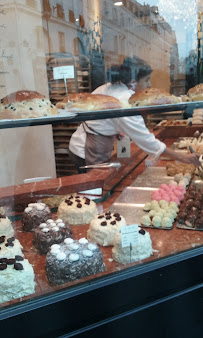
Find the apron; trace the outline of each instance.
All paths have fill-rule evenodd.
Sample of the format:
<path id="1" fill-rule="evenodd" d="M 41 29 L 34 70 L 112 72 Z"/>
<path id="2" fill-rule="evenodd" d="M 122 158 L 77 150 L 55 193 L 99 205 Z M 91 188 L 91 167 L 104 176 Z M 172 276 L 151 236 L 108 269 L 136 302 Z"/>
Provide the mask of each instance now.
<path id="1" fill-rule="evenodd" d="M 103 135 L 97 132 L 87 125 L 86 122 L 83 122 L 83 126 L 84 130 L 86 133 L 85 154 L 85 159 L 86 165 L 96 164 L 106 162 L 110 160 L 112 151 L 113 149 L 114 142 L 116 135 L 108 135 L 110 136 Z M 84 125 L 86 125 L 89 130 L 93 131 L 97 135 L 89 133 L 85 129 Z"/>

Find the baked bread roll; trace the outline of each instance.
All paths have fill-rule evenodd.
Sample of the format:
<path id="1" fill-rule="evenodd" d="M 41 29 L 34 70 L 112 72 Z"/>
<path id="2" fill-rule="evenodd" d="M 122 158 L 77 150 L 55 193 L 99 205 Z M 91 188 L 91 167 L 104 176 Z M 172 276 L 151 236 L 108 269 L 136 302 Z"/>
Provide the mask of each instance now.
<path id="1" fill-rule="evenodd" d="M 203 99 L 203 83 L 201 83 L 199 84 L 194 87 L 190 89 L 189 90 L 187 95 L 188 95 L 191 101 L 202 101 Z"/>
<path id="2" fill-rule="evenodd" d="M 142 89 L 138 91 L 130 97 L 129 102 L 130 103 L 132 107 L 149 106 L 154 105 L 173 104 L 181 102 L 180 98 L 173 95 L 171 95 L 166 91 L 164 89 L 154 88 L 145 88 L 147 89 Z"/>
<path id="3" fill-rule="evenodd" d="M 118 109 L 122 108 L 122 103 L 117 99 L 111 96 L 104 95 L 100 94 L 80 93 L 77 93 L 75 94 L 69 94 L 68 97 L 69 101 L 72 103 L 71 108 L 75 108 L 84 110 L 89 111 L 99 110 L 112 109 Z M 67 96 L 62 102 L 58 102 L 56 105 L 57 108 L 65 109 L 67 101 Z"/>
<path id="4" fill-rule="evenodd" d="M 13 92 L 7 96 L 0 100 L 0 119 L 15 119 L 34 118 L 38 117 L 49 116 L 58 114 L 57 108 L 51 103 L 49 99 L 47 99 L 39 93 L 35 91 L 22 90 L 22 91 Z"/>

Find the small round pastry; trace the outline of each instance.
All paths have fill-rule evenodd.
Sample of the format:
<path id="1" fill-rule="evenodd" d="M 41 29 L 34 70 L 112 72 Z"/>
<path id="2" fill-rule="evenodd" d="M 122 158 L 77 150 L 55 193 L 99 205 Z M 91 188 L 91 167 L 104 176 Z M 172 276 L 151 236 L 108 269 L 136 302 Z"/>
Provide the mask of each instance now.
<path id="1" fill-rule="evenodd" d="M 179 209 L 176 203 L 172 201 L 169 203 L 169 208 L 175 210 L 177 213 L 179 210 Z"/>
<path id="2" fill-rule="evenodd" d="M 47 204 L 41 203 L 30 203 L 26 209 L 25 209 L 21 219 L 23 231 L 29 232 L 33 231 L 35 227 L 44 222 L 52 217 L 51 212 L 48 206 L 45 205 Z"/>
<path id="3" fill-rule="evenodd" d="M 156 200 L 152 200 L 151 205 L 151 209 L 154 209 L 155 206 L 158 206 L 159 208 L 159 204 Z"/>
<path id="4" fill-rule="evenodd" d="M 142 260 L 149 257 L 153 254 L 151 238 L 149 233 L 143 229 L 139 228 L 138 237 L 138 242 L 136 245 L 132 245 L 131 255 L 130 252 L 130 247 L 122 247 L 121 242 L 121 235 L 119 232 L 116 236 L 114 240 L 112 252 L 113 259 L 117 262 L 122 264 L 126 264 Z"/>
<path id="5" fill-rule="evenodd" d="M 154 217 L 155 216 L 157 212 L 153 209 L 151 210 L 150 211 L 147 216 L 152 217 Z M 143 215 L 143 217 L 144 217 L 144 216 Z M 142 222 L 142 224 L 143 224 L 143 223 Z"/>
<path id="6" fill-rule="evenodd" d="M 152 225 L 155 227 L 161 227 L 162 219 L 162 218 L 156 215 L 156 216 L 153 217 L 152 221 Z"/>
<path id="7" fill-rule="evenodd" d="M 144 206 L 143 210 L 146 211 L 150 211 L 151 209 L 151 203 L 146 203 Z"/>
<path id="8" fill-rule="evenodd" d="M 94 201 L 93 201 L 88 198 L 77 195 L 75 196 L 71 196 L 67 199 L 66 199 L 59 205 L 58 210 L 58 217 L 69 223 L 71 225 L 76 225 L 89 224 L 90 222 L 98 213 L 97 207 Z"/>
<path id="9" fill-rule="evenodd" d="M 0 236 L 3 236 L 10 237 L 14 236 L 14 232 L 15 233 L 12 225 L 8 217 L 7 218 L 4 214 L 0 214 Z"/>
<path id="10" fill-rule="evenodd" d="M 77 241 L 71 238 L 67 238 L 61 243 L 52 245 L 46 257 L 45 269 L 49 283 L 54 286 L 70 282 L 91 275 L 101 272 L 105 271 L 106 268 L 103 262 L 103 257 L 102 253 L 100 249 L 96 244 L 88 242 L 84 237 Z"/>
<path id="11" fill-rule="evenodd" d="M 94 242 L 102 246 L 108 246 L 113 245 L 113 241 L 115 236 L 119 231 L 121 227 L 126 225 L 126 222 L 124 218 L 118 213 L 116 213 L 106 212 L 95 217 L 90 223 L 90 227 L 87 233 L 87 237 L 89 241 Z"/>
<path id="12" fill-rule="evenodd" d="M 174 180 L 170 180 L 169 183 L 169 187 L 170 185 L 177 186 L 178 183 Z"/>
<path id="13" fill-rule="evenodd" d="M 164 213 L 156 213 L 154 217 L 156 216 L 160 218 L 162 220 L 164 216 Z"/>
<path id="14" fill-rule="evenodd" d="M 161 223 L 163 228 L 168 228 L 172 227 L 173 222 L 171 220 L 169 217 L 163 217 L 162 222 L 163 223 Z"/>
<path id="15" fill-rule="evenodd" d="M 141 218 L 141 224 L 145 226 L 150 226 L 151 225 L 151 221 L 149 216 L 145 215 Z M 155 211 L 155 213 L 154 216 L 156 213 Z"/>
<path id="16" fill-rule="evenodd" d="M 198 217 L 195 222 L 195 227 L 198 229 L 203 229 L 203 217 Z"/>
<path id="17" fill-rule="evenodd" d="M 37 227 L 34 229 L 33 244 L 34 246 L 40 254 L 46 254 L 51 246 L 51 245 L 56 244 L 62 243 L 64 239 L 68 237 L 73 238 L 72 232 L 68 224 L 63 222 L 61 219 L 54 220 L 50 219 L 49 218 L 46 222 L 42 223 Z"/>

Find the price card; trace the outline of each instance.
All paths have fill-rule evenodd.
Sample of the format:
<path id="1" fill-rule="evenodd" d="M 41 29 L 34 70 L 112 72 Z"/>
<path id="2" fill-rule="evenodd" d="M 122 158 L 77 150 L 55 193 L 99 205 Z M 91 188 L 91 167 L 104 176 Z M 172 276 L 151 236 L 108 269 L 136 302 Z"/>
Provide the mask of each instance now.
<path id="1" fill-rule="evenodd" d="M 72 65 L 68 65 L 70 66 L 54 67 L 53 70 L 53 74 L 54 80 L 62 79 L 73 78 L 74 78 L 74 66 Z"/>
<path id="2" fill-rule="evenodd" d="M 137 224 L 133 224 L 133 225 L 124 226 L 120 228 L 121 236 L 121 243 L 122 247 L 127 247 L 131 245 L 136 245 L 138 242 L 138 226 Z"/>

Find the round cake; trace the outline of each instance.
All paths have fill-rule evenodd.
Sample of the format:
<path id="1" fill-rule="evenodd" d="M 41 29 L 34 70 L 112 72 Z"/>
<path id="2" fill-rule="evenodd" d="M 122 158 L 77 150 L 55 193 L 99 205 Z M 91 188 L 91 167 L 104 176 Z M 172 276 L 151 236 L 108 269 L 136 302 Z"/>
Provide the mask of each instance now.
<path id="1" fill-rule="evenodd" d="M 48 206 L 45 205 L 47 204 L 41 203 L 30 203 L 26 209 L 25 209 L 21 219 L 22 223 L 22 227 L 24 231 L 28 232 L 32 231 L 40 224 L 45 222 L 52 217 L 51 212 Z"/>
<path id="2" fill-rule="evenodd" d="M 71 230 L 68 224 L 65 224 L 61 219 L 57 219 L 55 222 L 53 219 L 49 219 L 45 222 L 47 223 L 42 223 L 34 229 L 34 231 L 33 244 L 40 254 L 46 254 L 51 246 L 52 245 L 61 243 L 65 238 L 69 237 L 73 238 Z"/>
<path id="3" fill-rule="evenodd" d="M 119 213 L 115 213 L 107 212 L 95 217 L 90 223 L 90 227 L 87 233 L 87 239 L 91 241 L 96 243 L 102 246 L 108 246 L 113 245 L 114 238 L 117 233 L 119 232 L 120 228 L 121 227 L 126 225 L 126 221 Z"/>
<path id="4" fill-rule="evenodd" d="M 66 199 L 59 205 L 58 212 L 58 217 L 69 223 L 69 224 L 74 225 L 89 224 L 92 219 L 98 214 L 97 208 L 95 202 L 94 202 L 88 198 L 84 197 L 78 195 L 74 196 L 71 195 L 68 199 Z"/>
<path id="5" fill-rule="evenodd" d="M 8 217 L 7 218 L 4 214 L 0 214 L 0 236 L 12 237 L 14 234 L 14 230 L 10 221 Z"/>
<path id="6" fill-rule="evenodd" d="M 121 242 L 121 234 L 119 233 L 115 236 L 112 252 L 113 259 L 119 263 L 124 264 L 132 263 L 133 262 L 142 260 L 149 257 L 153 254 L 151 239 L 149 233 L 147 232 L 143 229 L 139 228 L 138 237 L 138 242 L 136 245 L 132 245 L 131 256 L 130 253 L 130 247 L 123 247 L 122 249 Z"/>
<path id="7" fill-rule="evenodd" d="M 93 243 L 88 242 L 88 239 L 82 238 L 79 240 L 74 240 L 70 238 L 66 238 L 61 244 L 56 244 L 52 245 L 46 257 L 46 261 L 45 268 L 48 280 L 50 284 L 55 286 L 79 279 L 94 274 L 105 271 L 105 266 L 103 262 L 103 256 L 101 251 L 97 245 Z"/>

